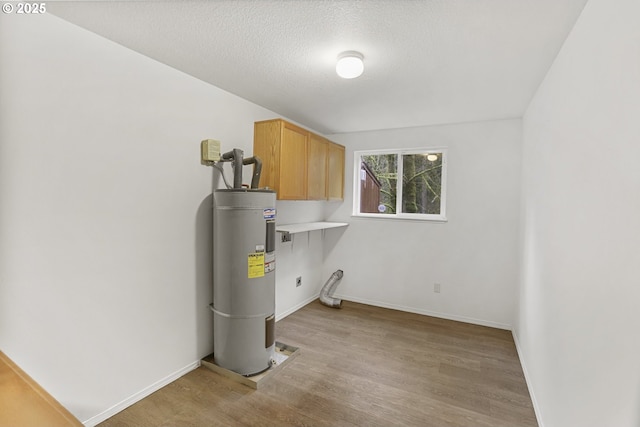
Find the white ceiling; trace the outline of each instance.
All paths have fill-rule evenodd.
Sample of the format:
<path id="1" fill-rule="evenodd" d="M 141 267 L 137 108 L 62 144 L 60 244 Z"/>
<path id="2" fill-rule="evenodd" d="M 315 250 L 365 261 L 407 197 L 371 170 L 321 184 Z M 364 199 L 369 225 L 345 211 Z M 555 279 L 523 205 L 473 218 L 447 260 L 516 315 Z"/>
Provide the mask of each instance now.
<path id="1" fill-rule="evenodd" d="M 262 106 L 325 134 L 366 130 L 521 117 L 587 0 L 299 0 L 173 1 L 160 2 L 138 1 L 129 2 L 97 1 L 47 3 L 49 12 L 143 54 Z M 335 73 L 335 58 L 344 50 L 358 50 L 365 56 L 365 72 L 359 79 L 342 80 Z"/>

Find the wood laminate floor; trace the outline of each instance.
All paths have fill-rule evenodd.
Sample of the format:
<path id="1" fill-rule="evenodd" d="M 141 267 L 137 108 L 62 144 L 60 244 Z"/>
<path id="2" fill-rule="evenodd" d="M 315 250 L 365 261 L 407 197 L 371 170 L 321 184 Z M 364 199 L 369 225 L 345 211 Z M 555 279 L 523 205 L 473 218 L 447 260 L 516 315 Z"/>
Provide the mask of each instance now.
<path id="1" fill-rule="evenodd" d="M 104 422 L 100 426 L 309 426 L 432 426 L 515 427 L 538 426 L 511 334 L 507 331 L 348 302 L 344 301 L 342 309 L 330 309 L 315 301 L 276 324 L 277 340 L 300 348 L 300 353 L 256 391 L 202 367 L 195 370 Z"/>

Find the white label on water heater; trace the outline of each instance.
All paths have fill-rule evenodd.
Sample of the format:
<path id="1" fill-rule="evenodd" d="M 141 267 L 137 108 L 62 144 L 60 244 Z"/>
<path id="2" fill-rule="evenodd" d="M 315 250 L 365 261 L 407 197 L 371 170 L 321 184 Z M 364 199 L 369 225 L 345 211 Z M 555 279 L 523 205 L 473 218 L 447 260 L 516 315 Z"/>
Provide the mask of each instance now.
<path id="1" fill-rule="evenodd" d="M 274 208 L 266 208 L 264 209 L 263 210 L 263 216 L 265 220 L 270 220 L 275 219 L 276 215 L 276 209 Z"/>
<path id="2" fill-rule="evenodd" d="M 265 253 L 264 266 L 264 270 L 265 274 L 275 270 L 275 253 L 267 253 L 266 255 Z"/>
<path id="3" fill-rule="evenodd" d="M 266 263 L 265 264 L 265 274 L 270 272 L 275 271 L 275 261 L 270 262 Z"/>

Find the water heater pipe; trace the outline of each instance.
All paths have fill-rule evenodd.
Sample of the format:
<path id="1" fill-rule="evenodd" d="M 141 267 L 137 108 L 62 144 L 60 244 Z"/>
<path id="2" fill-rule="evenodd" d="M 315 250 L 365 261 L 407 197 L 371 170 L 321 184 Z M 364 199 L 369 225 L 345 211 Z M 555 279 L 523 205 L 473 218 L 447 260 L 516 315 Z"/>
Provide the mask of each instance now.
<path id="1" fill-rule="evenodd" d="M 258 189 L 261 174 L 262 164 L 261 159 L 256 156 L 251 157 L 243 159 L 242 164 L 244 165 L 253 164 L 254 166 L 252 176 L 251 184 L 250 188 L 254 189 Z"/>
<path id="2" fill-rule="evenodd" d="M 341 308 L 342 300 L 331 296 L 343 276 L 343 270 L 336 270 L 330 277 L 321 290 L 319 298 L 321 303 L 329 307 L 336 308 Z"/>
<path id="3" fill-rule="evenodd" d="M 242 169 L 243 165 L 254 164 L 250 189 L 258 189 L 261 174 L 262 164 L 260 157 L 255 156 L 247 158 L 243 158 L 243 150 L 235 148 L 232 151 L 222 154 L 221 161 L 233 161 L 234 179 L 233 188 L 237 189 L 242 188 Z"/>
<path id="4" fill-rule="evenodd" d="M 233 161 L 234 181 L 233 188 L 242 188 L 242 176 L 243 154 L 243 150 L 235 148 L 233 150 L 226 153 L 222 154 L 221 159 L 223 161 Z"/>

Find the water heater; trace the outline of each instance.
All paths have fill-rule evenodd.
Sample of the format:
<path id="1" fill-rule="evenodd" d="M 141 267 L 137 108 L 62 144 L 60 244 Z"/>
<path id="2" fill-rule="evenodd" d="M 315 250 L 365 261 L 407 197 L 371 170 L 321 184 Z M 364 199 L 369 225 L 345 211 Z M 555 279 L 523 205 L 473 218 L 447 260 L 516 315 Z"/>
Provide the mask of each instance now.
<path id="1" fill-rule="evenodd" d="M 254 375 L 269 368 L 274 358 L 275 342 L 275 207 L 276 195 L 274 191 L 254 188 L 244 188 L 236 182 L 232 188 L 214 190 L 213 238 L 213 302 L 212 307 L 214 315 L 214 360 L 217 365 L 246 376 Z M 242 169 L 243 159 L 235 149 L 234 167 Z"/>

